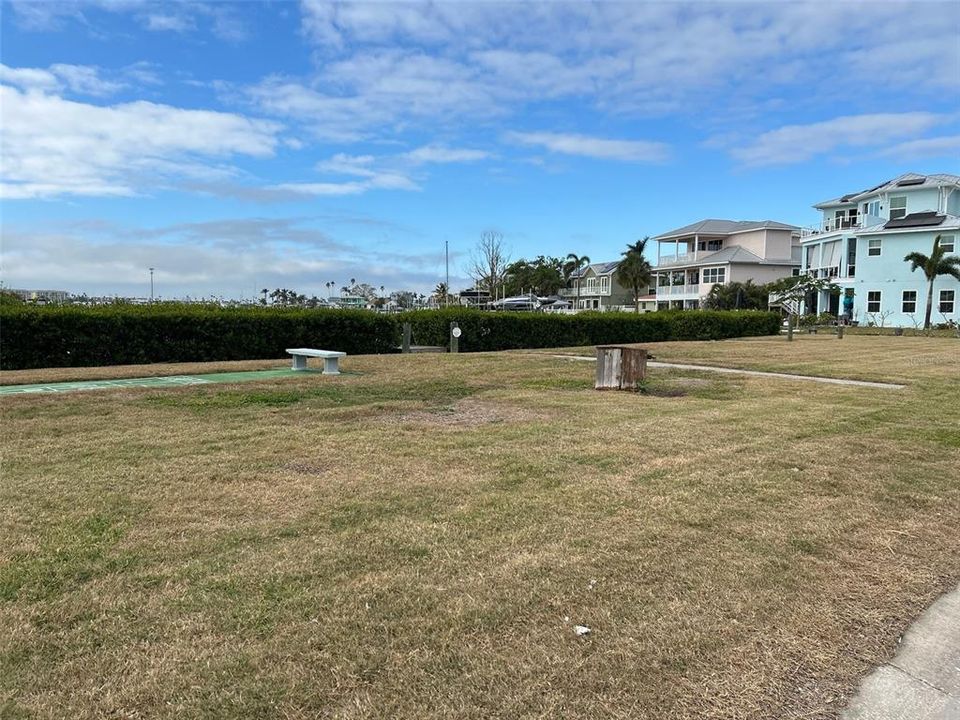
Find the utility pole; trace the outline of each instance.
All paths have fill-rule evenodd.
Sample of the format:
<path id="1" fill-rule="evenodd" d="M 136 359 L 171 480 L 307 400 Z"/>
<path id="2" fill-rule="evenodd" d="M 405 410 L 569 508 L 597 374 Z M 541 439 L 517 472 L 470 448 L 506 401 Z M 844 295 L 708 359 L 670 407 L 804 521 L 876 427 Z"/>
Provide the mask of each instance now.
<path id="1" fill-rule="evenodd" d="M 150 302 L 153 303 L 154 301 L 154 267 L 149 267 L 150 277 Z"/>
<path id="2" fill-rule="evenodd" d="M 445 252 L 446 274 L 445 290 L 446 289 L 444 300 L 444 308 L 448 307 L 450 293 L 449 276 L 449 242 L 445 240 Z"/>

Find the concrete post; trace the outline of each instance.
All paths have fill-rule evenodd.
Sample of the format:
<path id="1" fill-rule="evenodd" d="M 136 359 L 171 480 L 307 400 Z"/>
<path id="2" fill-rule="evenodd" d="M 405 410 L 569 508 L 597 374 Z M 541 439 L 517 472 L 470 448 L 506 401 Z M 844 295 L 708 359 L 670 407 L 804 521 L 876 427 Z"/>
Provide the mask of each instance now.
<path id="1" fill-rule="evenodd" d="M 401 349 L 403 353 L 409 353 L 410 351 L 412 327 L 410 322 L 404 322 L 402 326 L 402 332 L 403 332 Z"/>
<path id="2" fill-rule="evenodd" d="M 458 329 L 458 322 L 450 322 L 450 353 L 457 353 L 459 349 L 459 340 L 460 332 L 453 332 Z"/>

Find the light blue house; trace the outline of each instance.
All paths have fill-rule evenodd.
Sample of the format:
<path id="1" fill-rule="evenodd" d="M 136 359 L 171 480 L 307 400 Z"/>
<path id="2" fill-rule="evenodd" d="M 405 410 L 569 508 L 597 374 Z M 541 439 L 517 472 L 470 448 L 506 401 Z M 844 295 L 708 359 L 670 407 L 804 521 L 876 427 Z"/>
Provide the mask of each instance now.
<path id="1" fill-rule="evenodd" d="M 903 259 L 908 253 L 916 251 L 929 255 L 938 234 L 948 254 L 960 254 L 960 176 L 944 174 L 922 175 L 909 173 L 869 189 L 813 205 L 822 212 L 821 226 L 801 232 L 802 272 L 831 280 L 853 296 L 852 320 L 864 324 L 910 327 L 922 326 L 926 307 L 927 281 L 921 270 L 913 272 Z M 931 322 L 960 321 L 960 282 L 950 276 L 939 276 L 935 282 Z M 842 298 L 823 292 L 808 297 L 804 309 L 807 313 L 829 312 L 840 317 L 844 311 Z"/>

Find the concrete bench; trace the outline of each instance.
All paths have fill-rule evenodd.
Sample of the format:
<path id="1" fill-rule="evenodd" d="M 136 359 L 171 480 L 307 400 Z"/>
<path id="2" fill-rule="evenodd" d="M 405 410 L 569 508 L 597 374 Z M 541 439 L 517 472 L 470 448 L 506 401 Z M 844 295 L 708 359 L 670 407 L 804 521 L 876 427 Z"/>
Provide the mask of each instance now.
<path id="1" fill-rule="evenodd" d="M 323 374 L 334 375 L 339 374 L 339 358 L 347 355 L 345 352 L 331 351 L 304 348 L 286 349 L 286 352 L 292 356 L 292 369 L 296 371 L 307 370 L 307 362 L 308 358 L 313 357 L 324 358 L 324 364 Z"/>

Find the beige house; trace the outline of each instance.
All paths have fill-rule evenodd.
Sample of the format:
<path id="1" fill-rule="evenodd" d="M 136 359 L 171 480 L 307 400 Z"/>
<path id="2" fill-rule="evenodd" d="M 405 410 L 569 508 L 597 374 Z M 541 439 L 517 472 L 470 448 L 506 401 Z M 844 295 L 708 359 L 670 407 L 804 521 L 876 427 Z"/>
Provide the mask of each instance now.
<path id="1" fill-rule="evenodd" d="M 594 263 L 571 275 L 566 288 L 561 289 L 559 294 L 573 305 L 575 310 L 611 310 L 634 311 L 635 307 L 634 297 L 632 288 L 621 285 L 617 276 L 617 269 L 621 261 Z M 656 297 L 655 288 L 650 287 L 649 292 L 640 298 L 639 308 L 640 312 L 650 312 L 656 310 Z"/>
<path id="2" fill-rule="evenodd" d="M 786 276 L 798 274 L 801 263 L 800 246 L 800 228 L 773 221 L 737 221 L 708 219 L 652 237 L 658 244 L 658 260 L 656 268 L 656 300 L 658 309 L 698 309 L 714 285 L 751 280 L 758 285 L 771 282 Z"/>

